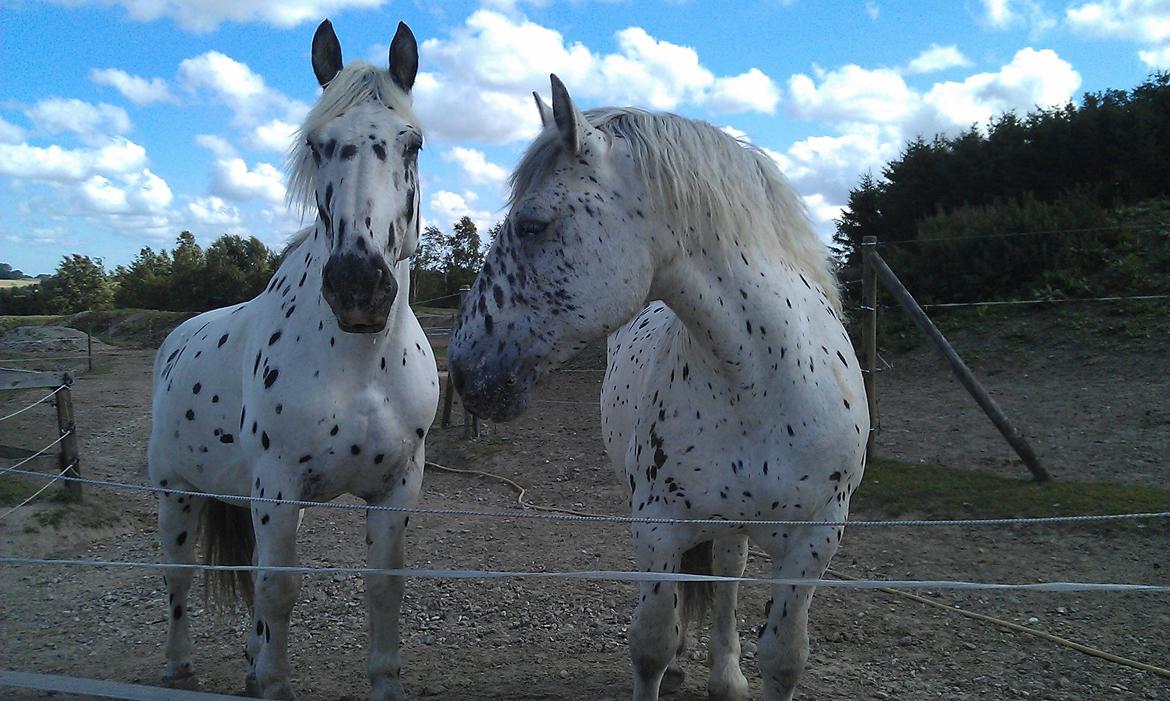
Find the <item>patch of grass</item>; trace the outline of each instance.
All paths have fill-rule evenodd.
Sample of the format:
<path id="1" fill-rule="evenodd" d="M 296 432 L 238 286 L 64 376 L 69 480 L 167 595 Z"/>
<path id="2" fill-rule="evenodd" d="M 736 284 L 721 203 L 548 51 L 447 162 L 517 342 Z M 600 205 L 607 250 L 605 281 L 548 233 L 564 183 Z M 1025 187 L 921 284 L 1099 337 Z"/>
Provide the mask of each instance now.
<path id="1" fill-rule="evenodd" d="M 988 473 L 929 465 L 915 465 L 882 458 L 872 458 L 867 466 L 864 481 L 851 502 L 855 510 L 897 517 L 918 516 L 933 518 L 1006 518 L 1170 511 L 1170 489 L 1140 486 L 1054 480 L 1044 484 L 1004 477 Z M 1075 526 L 1096 530 L 1137 529 L 1150 531 L 1170 529 L 1170 522 L 1164 519 L 1160 521 L 1091 522 Z"/>
<path id="2" fill-rule="evenodd" d="M 451 316 L 458 310 L 453 307 L 441 307 L 419 306 L 412 306 L 412 310 L 417 314 L 427 314 Z"/>
<path id="3" fill-rule="evenodd" d="M 43 485 L 44 481 L 13 475 L 6 475 L 0 481 L 0 506 L 12 506 L 19 503 L 27 498 Z"/>
<path id="4" fill-rule="evenodd" d="M 22 287 L 39 284 L 41 280 L 35 279 L 22 279 L 12 280 L 6 279 L 4 280 L 0 280 L 0 289 Z"/>
<path id="5" fill-rule="evenodd" d="M 65 317 L 58 315 L 39 315 L 17 316 L 5 315 L 7 316 L 0 316 L 0 334 L 4 333 L 14 328 L 24 326 L 33 326 L 56 325 L 60 323 Z"/>
<path id="6" fill-rule="evenodd" d="M 195 315 L 195 312 L 175 312 L 155 310 L 123 309 L 96 312 L 84 312 L 72 315 L 0 316 L 0 335 L 19 326 L 63 326 L 83 331 L 90 331 L 103 342 L 117 346 L 145 348 L 156 348 L 169 332 L 183 321 Z"/>

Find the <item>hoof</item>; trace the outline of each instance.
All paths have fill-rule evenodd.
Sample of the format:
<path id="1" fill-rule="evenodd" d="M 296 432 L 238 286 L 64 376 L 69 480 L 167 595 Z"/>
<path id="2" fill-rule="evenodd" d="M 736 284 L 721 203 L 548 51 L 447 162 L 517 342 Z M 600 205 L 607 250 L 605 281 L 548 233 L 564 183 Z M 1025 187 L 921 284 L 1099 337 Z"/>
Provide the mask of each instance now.
<path id="1" fill-rule="evenodd" d="M 163 676 L 162 683 L 164 687 L 191 690 L 198 687 L 198 681 L 191 663 L 188 662 L 172 666 L 168 663 L 167 668 Z"/>
<path id="2" fill-rule="evenodd" d="M 672 666 L 667 668 L 664 674 L 659 688 L 661 693 L 673 693 L 682 688 L 686 678 L 686 672 L 680 667 Z"/>
<path id="3" fill-rule="evenodd" d="M 410 701 L 399 680 L 394 680 L 372 685 L 370 697 L 371 701 Z"/>
<path id="4" fill-rule="evenodd" d="M 746 701 L 749 697 L 749 683 L 737 665 L 721 675 L 712 673 L 708 686 L 708 701 Z"/>
<path id="5" fill-rule="evenodd" d="M 251 672 L 246 676 L 244 688 L 244 697 L 259 698 L 260 696 L 260 691 L 258 682 L 254 672 Z"/>

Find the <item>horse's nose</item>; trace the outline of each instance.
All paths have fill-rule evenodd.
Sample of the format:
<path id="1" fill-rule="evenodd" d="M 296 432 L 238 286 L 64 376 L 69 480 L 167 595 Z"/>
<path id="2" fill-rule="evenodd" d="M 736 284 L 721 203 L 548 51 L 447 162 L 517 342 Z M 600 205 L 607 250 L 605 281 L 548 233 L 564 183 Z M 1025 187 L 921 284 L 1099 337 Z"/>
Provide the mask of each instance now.
<path id="1" fill-rule="evenodd" d="M 381 256 L 371 257 L 361 256 L 351 253 L 330 256 L 324 268 L 322 292 L 337 318 L 342 330 L 352 332 L 375 332 L 383 329 L 391 307 L 396 297 L 398 284 L 386 261 Z"/>

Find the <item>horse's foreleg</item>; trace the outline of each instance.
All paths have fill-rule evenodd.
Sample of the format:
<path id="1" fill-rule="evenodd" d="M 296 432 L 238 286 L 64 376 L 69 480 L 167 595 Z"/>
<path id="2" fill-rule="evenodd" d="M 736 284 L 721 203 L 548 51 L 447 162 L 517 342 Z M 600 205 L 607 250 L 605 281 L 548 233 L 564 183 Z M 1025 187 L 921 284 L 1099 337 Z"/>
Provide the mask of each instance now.
<path id="1" fill-rule="evenodd" d="M 399 616 L 404 587 L 404 577 L 371 574 L 366 577 L 370 633 L 368 669 L 372 701 L 403 701 L 407 698 L 401 683 L 401 669 Z M 404 567 L 404 535 L 409 516 L 405 513 L 373 510 L 367 512 L 368 567 L 375 569 L 397 569 Z M 386 499 L 381 500 L 380 505 L 399 507 L 413 505 L 421 488 L 422 467 L 425 463 L 424 449 L 421 445 Z"/>
<path id="2" fill-rule="evenodd" d="M 633 701 L 657 701 L 663 676 L 677 651 L 682 633 L 679 606 L 678 583 L 668 581 L 640 582 L 640 600 L 630 624 L 628 637 L 633 668 Z M 635 529 L 635 549 L 639 567 L 643 572 L 678 573 L 683 549 L 659 542 L 660 535 L 650 532 L 647 527 L 640 526 Z"/>
<path id="3" fill-rule="evenodd" d="M 757 659 L 762 677 L 765 701 L 791 701 L 809 654 L 808 613 L 815 587 L 781 584 L 773 587 L 773 596 L 768 605 L 767 618 L 759 638 Z M 838 546 L 838 527 L 814 527 L 794 530 L 784 543 L 777 538 L 763 544 L 773 559 L 773 577 L 779 579 L 821 578 Z M 824 518 L 833 519 L 836 514 L 828 514 Z"/>
<path id="4" fill-rule="evenodd" d="M 164 579 L 168 593 L 168 633 L 165 653 L 167 658 L 163 681 L 177 683 L 194 676 L 194 671 L 191 659 L 192 646 L 189 625 L 189 613 L 187 607 L 187 599 L 194 572 L 191 568 L 169 568 L 164 571 Z M 204 497 L 190 497 L 164 493 L 159 496 L 159 534 L 165 562 L 179 564 L 192 564 L 196 562 L 194 549 L 198 532 L 199 520 L 206 503 Z M 175 488 L 187 490 L 190 486 L 175 484 Z"/>
<path id="5" fill-rule="evenodd" d="M 712 604 L 712 624 L 708 657 L 710 672 L 708 687 L 709 698 L 713 701 L 741 701 L 748 698 L 749 685 L 739 665 L 741 649 L 736 614 L 738 583 L 714 583 L 714 598 Z M 747 560 L 747 537 L 742 534 L 713 540 L 712 574 L 721 576 L 738 577 L 743 575 Z"/>
<path id="6" fill-rule="evenodd" d="M 256 684 L 261 697 L 267 699 L 295 699 L 291 685 L 287 651 L 289 620 L 292 609 L 299 595 L 301 574 L 261 571 L 255 573 L 254 617 L 252 634 L 257 650 L 252 653 Z M 294 506 L 258 502 L 252 502 L 252 517 L 256 538 L 256 563 L 261 567 L 287 567 L 297 565 L 296 537 L 300 509 Z M 282 469 L 262 472 L 260 478 L 253 486 L 253 496 L 296 499 L 298 495 L 290 482 L 279 478 Z"/>

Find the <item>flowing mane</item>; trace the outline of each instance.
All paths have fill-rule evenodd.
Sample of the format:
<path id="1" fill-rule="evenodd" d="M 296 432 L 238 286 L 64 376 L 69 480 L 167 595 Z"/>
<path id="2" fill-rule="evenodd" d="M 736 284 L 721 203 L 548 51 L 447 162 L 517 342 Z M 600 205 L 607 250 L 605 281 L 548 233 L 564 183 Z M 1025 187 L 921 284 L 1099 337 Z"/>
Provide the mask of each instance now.
<path id="1" fill-rule="evenodd" d="M 308 135 L 355 106 L 370 101 L 378 101 L 417 125 L 417 119 L 413 114 L 411 97 L 396 84 L 388 71 L 380 69 L 362 61 L 353 61 L 331 80 L 294 137 L 286 162 L 288 177 L 287 203 L 298 208 L 302 214 L 314 206 L 316 167 L 306 140 Z"/>
<path id="2" fill-rule="evenodd" d="M 634 108 L 606 108 L 583 112 L 588 124 L 611 138 L 625 139 L 629 147 L 637 170 L 656 200 L 658 215 L 675 220 L 675 230 L 696 238 L 702 231 L 733 232 L 720 238 L 728 243 L 733 236 L 745 253 L 767 256 L 782 255 L 821 286 L 835 309 L 841 311 L 838 286 L 830 267 L 827 250 L 809 223 L 805 206 L 773 160 L 758 148 L 734 138 L 708 123 L 665 113 L 654 113 Z M 531 144 L 510 179 L 510 201 L 513 205 L 554 167 L 563 144 L 555 128 L 548 128 Z M 687 245 L 703 245 L 692 239 Z M 730 245 L 722 253 L 730 253 Z"/>

